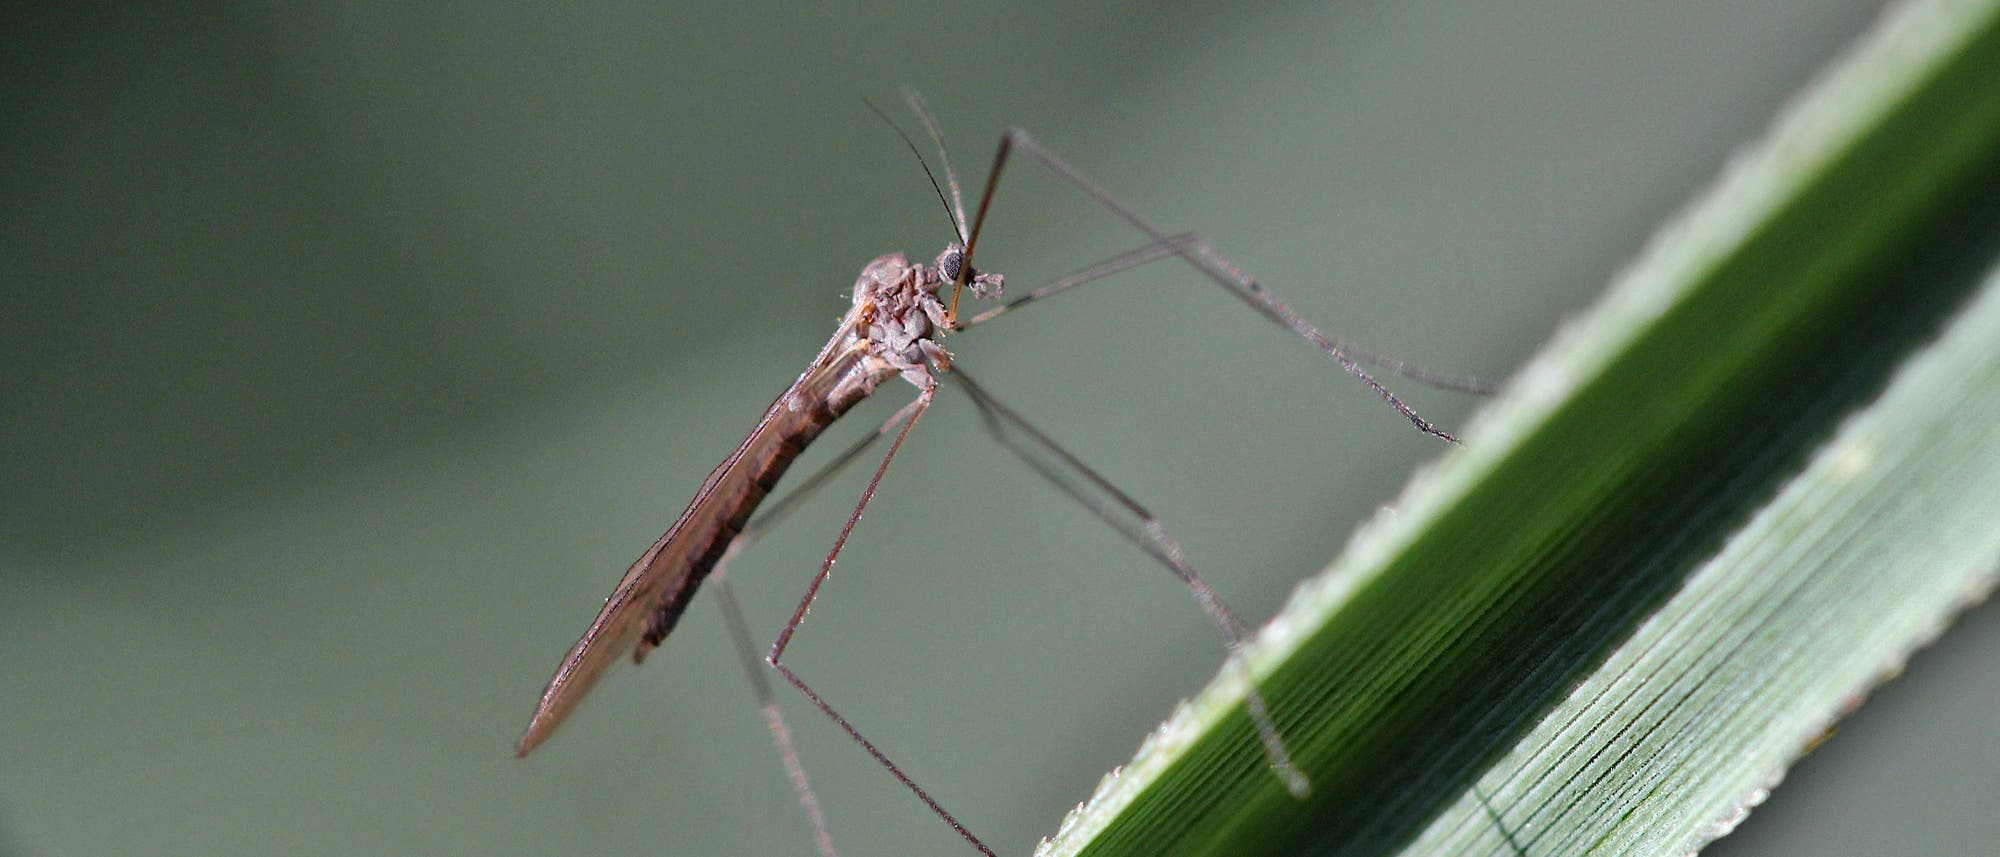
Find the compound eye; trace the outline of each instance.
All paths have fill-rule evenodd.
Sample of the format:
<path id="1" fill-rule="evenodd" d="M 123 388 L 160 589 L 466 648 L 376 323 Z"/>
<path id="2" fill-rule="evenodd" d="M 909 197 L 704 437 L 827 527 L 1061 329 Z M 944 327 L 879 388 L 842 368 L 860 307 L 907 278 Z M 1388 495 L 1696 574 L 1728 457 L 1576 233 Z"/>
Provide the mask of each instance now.
<path id="1" fill-rule="evenodd" d="M 940 256 L 938 264 L 942 280 L 957 283 L 963 269 L 963 252 L 953 248 Z"/>

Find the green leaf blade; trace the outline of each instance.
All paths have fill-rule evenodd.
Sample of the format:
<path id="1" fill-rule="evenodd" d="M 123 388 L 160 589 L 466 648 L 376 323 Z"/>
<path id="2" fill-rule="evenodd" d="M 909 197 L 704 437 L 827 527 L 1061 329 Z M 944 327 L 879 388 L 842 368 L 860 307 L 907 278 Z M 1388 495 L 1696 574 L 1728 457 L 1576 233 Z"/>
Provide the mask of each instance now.
<path id="1" fill-rule="evenodd" d="M 2000 496 L 1919 476 L 1980 469 L 1981 428 L 1955 423 L 1954 408 L 1986 408 L 2000 393 L 1979 347 L 1997 287 L 1985 280 L 2000 226 L 2000 18 L 1994 3 L 1928 3 L 1902 8 L 1810 92 L 1703 200 L 1667 228 L 1591 314 L 1565 331 L 1468 433 L 1468 445 L 1416 480 L 1395 508 L 1365 528 L 1327 574 L 1306 584 L 1259 641 L 1251 659 L 1275 718 L 1316 791 L 1294 802 L 1269 774 L 1241 708 L 1242 681 L 1228 674 L 1166 724 L 1043 851 L 1052 854 L 1686 853 L 1723 830 L 1846 704 L 1933 632 L 1969 594 L 1990 587 L 2000 539 L 1977 526 L 1941 526 L 1955 514 L 2000 519 Z M 1938 549 L 1937 565 L 1915 565 L 1911 535 Z M 1866 448 L 1872 483 L 1845 471 Z M 1779 681 L 1787 664 L 1812 681 Z"/>

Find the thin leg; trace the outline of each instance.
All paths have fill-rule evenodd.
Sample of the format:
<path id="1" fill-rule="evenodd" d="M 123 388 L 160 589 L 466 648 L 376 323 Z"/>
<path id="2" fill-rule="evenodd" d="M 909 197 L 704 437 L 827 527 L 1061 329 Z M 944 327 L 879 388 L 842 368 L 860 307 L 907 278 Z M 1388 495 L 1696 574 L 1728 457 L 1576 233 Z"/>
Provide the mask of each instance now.
<path id="1" fill-rule="evenodd" d="M 934 381 L 925 387 L 911 407 L 911 416 L 898 433 L 840 532 L 832 548 L 765 658 L 766 662 L 777 671 L 950 827 L 987 857 L 995 857 L 995 853 L 919 786 L 875 744 L 864 737 L 852 723 L 839 713 L 816 691 L 780 660 L 811 607 L 845 544 L 874 494 L 889 465 L 914 426 L 933 400 L 936 388 Z"/>
<path id="2" fill-rule="evenodd" d="M 750 637 L 748 624 L 726 571 L 730 561 L 778 523 L 898 425 L 909 419 L 916 410 L 916 401 L 898 411 L 873 432 L 857 440 L 787 494 L 769 504 L 731 542 L 710 573 L 709 582 L 724 613 L 725 622 L 767 726 L 798 799 L 814 831 L 816 844 L 822 857 L 838 857 L 821 805 L 804 769 L 794 741 Z"/>
<path id="3" fill-rule="evenodd" d="M 1146 245 L 1086 267 L 998 306 L 956 323 L 953 330 L 965 330 L 1004 315 L 1032 302 L 1166 258 L 1179 256 L 1184 252 L 1213 253 L 1212 247 L 1206 239 L 1194 233 L 1185 232 L 1169 236 L 1165 241 Z M 1492 395 L 1495 391 L 1492 385 L 1476 378 L 1448 374 L 1416 366 L 1394 356 L 1340 338 L 1329 338 L 1330 342 L 1342 352 L 1358 361 L 1436 388 L 1478 395 Z"/>
<path id="4" fill-rule="evenodd" d="M 1192 233 L 1170 236 L 1169 241 L 1150 244 L 1091 265 L 970 318 L 956 321 L 953 330 L 965 330 L 1015 310 L 1022 306 L 1084 284 L 1105 278 L 1163 258 L 1179 255 L 1178 243 L 1196 239 Z"/>
<path id="5" fill-rule="evenodd" d="M 1471 788 L 1471 793 L 1494 825 L 1501 833 L 1505 842 L 1516 857 L 1527 857 L 1527 851 L 1516 838 L 1514 831 L 1507 826 L 1504 819 L 1483 792 L 1474 784 Z"/>
<path id="6" fill-rule="evenodd" d="M 1246 683 L 1246 709 L 1258 732 L 1273 771 L 1293 795 L 1304 798 L 1310 787 L 1307 779 L 1294 764 L 1258 690 L 1242 651 L 1246 628 L 1188 562 L 1181 547 L 1153 513 L 991 395 L 959 368 L 948 374 L 966 390 L 982 414 L 986 428 L 1006 448 L 1068 496 L 1084 506 L 1178 577 L 1223 637 L 1231 668 L 1237 670 Z M 1017 429 L 1053 461 L 1020 442 L 1010 429 Z M 1092 490 L 1109 504 L 1092 496 Z M 1090 488 L 1077 484 L 1078 478 Z"/>
<path id="7" fill-rule="evenodd" d="M 1003 135 L 967 243 L 964 263 L 971 266 L 973 253 L 1000 176 L 1009 157 L 1016 148 L 1116 216 L 1145 234 L 1154 244 L 1172 246 L 1189 265 L 1235 295 L 1266 318 L 1314 344 L 1424 433 L 1455 444 L 1458 440 L 1426 420 L 1369 374 L 1344 342 L 1329 337 L 1310 325 L 1205 241 L 1175 243 L 1174 237 L 1120 201 L 1052 152 L 1023 129 L 1015 128 Z"/>
<path id="8" fill-rule="evenodd" d="M 838 857 L 823 810 L 804 768 L 791 732 L 779 707 L 774 693 L 760 666 L 743 612 L 721 563 L 710 575 L 710 583 L 723 610 L 729 634 L 750 679 L 763 720 L 771 735 L 796 796 L 814 831 L 815 842 L 821 857 Z"/>

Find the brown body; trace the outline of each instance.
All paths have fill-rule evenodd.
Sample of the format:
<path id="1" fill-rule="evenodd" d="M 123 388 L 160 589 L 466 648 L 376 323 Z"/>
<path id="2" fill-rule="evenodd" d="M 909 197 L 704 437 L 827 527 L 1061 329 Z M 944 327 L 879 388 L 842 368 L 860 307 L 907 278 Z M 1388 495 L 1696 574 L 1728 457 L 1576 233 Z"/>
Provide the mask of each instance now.
<path id="1" fill-rule="evenodd" d="M 932 383 L 930 364 L 943 362 L 947 355 L 932 339 L 946 315 L 936 297 L 944 255 L 936 267 L 911 264 L 902 254 L 890 254 L 872 261 L 856 282 L 853 304 L 835 334 L 799 378 L 775 400 L 740 446 L 711 473 L 682 515 L 624 574 L 589 628 L 573 646 L 543 692 L 533 718 L 515 746 L 523 756 L 547 739 L 609 666 L 628 652 L 637 663 L 671 631 L 695 592 L 790 465 L 822 431 L 893 375 L 902 374 L 921 387 Z"/>

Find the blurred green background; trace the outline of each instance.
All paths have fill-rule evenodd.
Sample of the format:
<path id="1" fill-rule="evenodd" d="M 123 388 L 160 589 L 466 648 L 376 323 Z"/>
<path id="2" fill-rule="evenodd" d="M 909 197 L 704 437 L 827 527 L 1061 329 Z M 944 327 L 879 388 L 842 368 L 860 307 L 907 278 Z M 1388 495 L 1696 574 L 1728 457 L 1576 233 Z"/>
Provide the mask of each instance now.
<path id="1" fill-rule="evenodd" d="M 558 10 L 251 3 L 168 10 L 52 5 L 4 12 L 0 355 L 0 854 L 806 854 L 811 843 L 707 598 L 646 668 L 617 674 L 554 742 L 523 763 L 508 752 L 544 680 L 617 578 L 824 340 L 861 265 L 891 249 L 928 259 L 948 237 L 942 216 L 903 146 L 861 105 L 911 83 L 929 95 L 975 184 L 1001 128 L 1020 123 L 1168 228 L 1200 228 L 1310 320 L 1437 367 L 1504 377 L 1879 11 L 1871 1 L 1775 4 L 1441 3 L 1238 6 L 1101 5 L 565 6 Z M 946 395 L 900 457 L 789 661 L 1003 854 L 1021 854 L 1220 662 L 1220 646 L 1183 591 L 1142 556 L 1069 508 L 984 440 L 965 401 Z M 960 363 L 1162 514 L 1221 592 L 1248 616 L 1264 617 L 1437 447 L 1318 357 L 1193 276 L 1165 267 L 1093 287 L 951 340 Z M 1717 854 L 1981 854 L 1999 834 L 2000 618 L 1985 606 L 1845 726 Z M 1020 290 L 1137 243 L 1133 236 L 1021 162 L 1004 185 L 980 258 Z M 961 853 L 955 839 L 826 722 L 792 704 L 793 725 L 846 853 Z M 850 477 L 735 567 L 761 643 L 774 634 L 859 488 Z M 1441 426 L 1462 426 L 1476 401 L 1402 385 Z M 836 438 L 884 417 L 909 394 L 891 386 Z"/>

